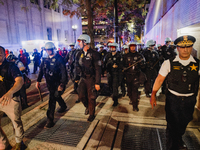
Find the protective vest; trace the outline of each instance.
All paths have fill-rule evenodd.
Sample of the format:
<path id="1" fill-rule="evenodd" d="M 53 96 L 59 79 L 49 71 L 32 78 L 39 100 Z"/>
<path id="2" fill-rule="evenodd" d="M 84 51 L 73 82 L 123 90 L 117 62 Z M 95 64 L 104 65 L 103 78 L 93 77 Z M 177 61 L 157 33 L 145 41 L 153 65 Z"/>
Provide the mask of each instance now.
<path id="1" fill-rule="evenodd" d="M 8 72 L 10 66 L 14 64 L 15 63 L 6 62 L 3 66 L 1 70 L 0 71 L 0 90 L 1 88 L 0 93 L 0 97 L 1 97 L 10 90 L 12 86 L 13 86 L 15 81 L 8 78 L 9 77 Z M 20 95 L 19 94 L 19 92 L 18 92 L 14 94 L 13 97 L 16 96 Z"/>
<path id="2" fill-rule="evenodd" d="M 48 58 L 44 59 L 44 65 L 43 69 L 44 73 L 47 83 L 48 84 L 55 84 L 55 83 L 59 84 L 61 76 L 59 68 L 57 64 L 58 59 L 62 59 L 62 57 L 58 54 L 56 54 L 55 57 L 51 58 L 52 59 Z"/>
<path id="3" fill-rule="evenodd" d="M 107 57 L 106 64 L 105 63 L 108 72 L 111 74 L 115 74 L 116 73 L 117 74 L 122 71 L 122 60 L 123 62 L 122 56 L 118 53 L 117 53 L 114 55 L 111 54 L 113 53 L 109 53 Z M 113 66 L 115 63 L 118 67 L 117 68 L 113 68 Z"/>
<path id="4" fill-rule="evenodd" d="M 149 51 L 151 50 L 147 50 L 144 52 L 144 56 L 146 60 L 146 68 L 151 70 L 152 69 L 156 68 L 155 69 L 159 66 L 159 58 L 158 60 L 159 56 L 158 54 L 155 50 Z"/>
<path id="5" fill-rule="evenodd" d="M 137 52 L 133 53 L 130 52 L 128 53 L 124 56 L 124 65 L 125 65 L 124 67 L 126 68 L 134 64 L 135 64 L 134 67 L 130 67 L 129 69 L 125 70 L 126 73 L 131 74 L 136 74 L 140 72 L 141 67 L 145 66 L 144 65 L 144 61 L 143 58 L 141 54 Z"/>
<path id="6" fill-rule="evenodd" d="M 175 91 L 182 94 L 196 93 L 198 91 L 199 83 L 199 77 L 198 73 L 199 69 L 199 60 L 195 58 L 196 63 L 194 62 L 190 62 L 187 66 L 183 66 L 182 64 L 177 61 L 173 62 L 174 58 L 170 58 L 169 61 L 170 59 L 171 70 L 167 77 L 167 87 L 171 90 Z"/>
<path id="7" fill-rule="evenodd" d="M 94 64 L 93 53 L 89 52 L 85 55 L 84 54 L 82 51 L 80 58 L 79 59 L 79 64 L 81 65 L 82 69 L 82 75 L 80 76 L 94 76 L 95 74 L 95 68 Z"/>

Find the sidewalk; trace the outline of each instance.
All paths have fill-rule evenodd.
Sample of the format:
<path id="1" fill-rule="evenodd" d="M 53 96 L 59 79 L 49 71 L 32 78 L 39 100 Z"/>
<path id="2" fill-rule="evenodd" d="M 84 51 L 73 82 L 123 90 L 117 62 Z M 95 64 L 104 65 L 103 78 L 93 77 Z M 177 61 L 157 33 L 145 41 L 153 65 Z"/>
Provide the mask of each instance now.
<path id="1" fill-rule="evenodd" d="M 129 98 L 126 96 L 119 99 L 119 105 L 115 107 L 112 106 L 113 102 L 111 97 L 101 96 L 97 97 L 96 118 L 92 123 L 87 122 L 88 115 L 84 115 L 85 109 L 82 103 L 75 103 L 78 97 L 74 94 L 70 94 L 74 87 L 70 85 L 62 96 L 67 104 L 69 110 L 63 114 L 55 113 L 55 126 L 49 129 L 45 129 L 43 128 L 46 122 L 46 113 L 48 101 L 46 96 L 46 101 L 31 111 L 22 116 L 25 132 L 25 136 L 24 141 L 27 146 L 27 150 L 80 150 L 84 149 L 89 150 L 112 150 L 128 150 L 132 149 L 137 150 L 165 150 L 165 130 L 166 126 L 164 104 L 165 106 L 165 96 L 163 95 L 158 96 L 157 107 L 153 110 L 152 110 L 148 99 L 141 88 L 141 95 L 139 105 L 139 112 L 132 111 L 132 107 L 129 103 Z M 183 138 L 190 150 L 196 149 L 200 149 L 200 134 L 199 132 L 200 122 L 191 122 L 188 126 L 187 131 Z M 11 140 L 11 145 L 15 145 L 14 137 L 12 131 L 12 127 L 10 123 L 3 128 L 5 132 L 10 135 L 8 140 Z M 106 82 L 106 77 L 101 80 Z"/>

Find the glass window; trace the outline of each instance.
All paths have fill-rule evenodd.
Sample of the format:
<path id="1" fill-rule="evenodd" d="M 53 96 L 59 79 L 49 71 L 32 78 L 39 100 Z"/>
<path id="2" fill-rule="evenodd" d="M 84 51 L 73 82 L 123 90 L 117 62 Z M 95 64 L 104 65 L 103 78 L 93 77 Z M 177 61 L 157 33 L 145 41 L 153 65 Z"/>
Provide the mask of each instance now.
<path id="1" fill-rule="evenodd" d="M 47 38 L 48 40 L 52 40 L 52 29 L 51 28 L 47 28 Z"/>

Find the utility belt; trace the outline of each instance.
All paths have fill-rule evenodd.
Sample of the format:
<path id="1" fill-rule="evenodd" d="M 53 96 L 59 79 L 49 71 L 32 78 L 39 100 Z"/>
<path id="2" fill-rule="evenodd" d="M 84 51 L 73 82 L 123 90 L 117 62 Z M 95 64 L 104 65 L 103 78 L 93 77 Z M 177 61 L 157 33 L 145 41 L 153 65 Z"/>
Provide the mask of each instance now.
<path id="1" fill-rule="evenodd" d="M 183 100 L 187 98 L 188 99 L 189 98 L 193 98 L 194 97 L 195 98 L 196 97 L 195 94 L 194 94 L 190 96 L 178 96 L 172 93 L 168 90 L 166 91 L 166 95 L 172 96 L 176 98 L 176 99 L 180 99 Z"/>
<path id="2" fill-rule="evenodd" d="M 87 79 L 85 78 L 90 78 L 95 75 L 88 74 L 84 74 L 80 77 Z"/>

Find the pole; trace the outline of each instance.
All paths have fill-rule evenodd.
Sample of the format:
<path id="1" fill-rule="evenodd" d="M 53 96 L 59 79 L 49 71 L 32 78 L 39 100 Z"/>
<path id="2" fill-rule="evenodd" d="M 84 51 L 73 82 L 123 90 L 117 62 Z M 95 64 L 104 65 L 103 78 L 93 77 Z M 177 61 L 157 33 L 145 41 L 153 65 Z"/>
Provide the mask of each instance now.
<path id="1" fill-rule="evenodd" d="M 74 40 L 76 44 L 76 29 L 72 29 L 74 30 Z"/>
<path id="2" fill-rule="evenodd" d="M 117 4 L 117 0 L 114 0 L 114 16 L 115 20 L 114 29 L 115 34 L 114 32 L 114 39 L 117 44 L 118 42 L 118 11 L 117 7 L 118 9 Z"/>

